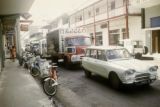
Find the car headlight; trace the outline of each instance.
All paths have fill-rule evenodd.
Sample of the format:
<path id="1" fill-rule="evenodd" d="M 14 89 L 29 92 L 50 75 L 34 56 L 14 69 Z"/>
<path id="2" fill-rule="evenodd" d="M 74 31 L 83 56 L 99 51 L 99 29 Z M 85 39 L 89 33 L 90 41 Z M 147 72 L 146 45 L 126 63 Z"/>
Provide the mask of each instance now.
<path id="1" fill-rule="evenodd" d="M 159 66 L 153 66 L 149 68 L 149 71 L 152 72 L 157 71 L 158 67 Z"/>
<path id="2" fill-rule="evenodd" d="M 125 71 L 125 76 L 129 76 L 134 74 L 136 71 L 134 69 L 130 69 Z"/>

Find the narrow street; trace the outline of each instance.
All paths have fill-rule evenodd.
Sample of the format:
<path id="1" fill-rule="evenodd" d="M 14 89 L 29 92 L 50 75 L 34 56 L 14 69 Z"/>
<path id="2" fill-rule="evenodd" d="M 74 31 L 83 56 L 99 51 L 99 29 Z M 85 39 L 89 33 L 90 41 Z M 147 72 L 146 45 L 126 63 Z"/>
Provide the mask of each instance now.
<path id="1" fill-rule="evenodd" d="M 63 68 L 60 67 L 59 70 L 59 80 L 60 86 L 58 86 L 64 89 L 62 90 L 70 90 L 69 92 L 74 93 L 79 99 L 82 103 L 86 103 L 91 107 L 160 107 L 159 100 L 160 102 L 160 80 L 158 80 L 151 85 L 151 87 L 127 87 L 121 91 L 113 90 L 109 85 L 107 82 L 107 80 L 103 78 L 96 75 L 95 75 L 90 78 L 86 78 L 84 74 L 83 70 L 79 69 L 73 70 L 67 70 Z M 74 97 L 73 97 L 69 99 L 73 101 L 74 104 L 76 102 Z M 70 95 L 68 92 L 68 96 L 70 96 Z M 60 99 L 60 96 L 56 96 L 59 97 Z"/>
<path id="2" fill-rule="evenodd" d="M 160 107 L 160 11 L 160 0 L 68 0 L 70 1 L 62 0 L 1 0 L 0 7 L 0 107 Z"/>

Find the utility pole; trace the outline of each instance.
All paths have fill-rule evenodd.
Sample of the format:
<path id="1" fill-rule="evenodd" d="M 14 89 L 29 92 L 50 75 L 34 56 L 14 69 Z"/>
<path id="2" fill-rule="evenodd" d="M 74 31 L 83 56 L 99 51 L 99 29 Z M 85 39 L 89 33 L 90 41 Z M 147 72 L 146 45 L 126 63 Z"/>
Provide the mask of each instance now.
<path id="1" fill-rule="evenodd" d="M 127 0 L 126 1 L 126 5 L 125 3 L 126 11 L 126 16 L 125 14 L 126 22 L 126 39 L 129 39 L 129 31 L 128 18 L 129 20 L 128 15 L 129 15 L 128 8 L 129 1 Z"/>
<path id="2" fill-rule="evenodd" d="M 93 15 L 94 21 L 93 25 L 94 27 L 93 40 L 93 44 L 96 45 L 96 31 L 95 18 L 95 6 L 93 6 L 93 13 L 94 17 Z"/>

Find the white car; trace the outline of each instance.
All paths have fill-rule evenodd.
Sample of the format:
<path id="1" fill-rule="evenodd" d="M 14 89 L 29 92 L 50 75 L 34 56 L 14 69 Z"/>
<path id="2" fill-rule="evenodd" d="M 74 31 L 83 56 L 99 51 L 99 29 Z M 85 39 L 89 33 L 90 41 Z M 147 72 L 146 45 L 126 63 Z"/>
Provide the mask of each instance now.
<path id="1" fill-rule="evenodd" d="M 129 84 L 144 85 L 148 85 L 157 79 L 157 72 L 158 66 L 156 65 L 149 64 L 151 65 L 149 65 L 143 61 L 136 59 L 135 59 L 129 54 L 128 50 L 122 47 L 107 47 L 93 46 L 87 48 L 86 51 L 85 57 L 82 58 L 82 66 L 85 72 L 85 74 L 88 78 L 89 77 L 93 74 L 91 73 L 97 74 L 106 78 L 108 78 L 110 83 L 113 88 L 118 88 L 123 84 Z"/>

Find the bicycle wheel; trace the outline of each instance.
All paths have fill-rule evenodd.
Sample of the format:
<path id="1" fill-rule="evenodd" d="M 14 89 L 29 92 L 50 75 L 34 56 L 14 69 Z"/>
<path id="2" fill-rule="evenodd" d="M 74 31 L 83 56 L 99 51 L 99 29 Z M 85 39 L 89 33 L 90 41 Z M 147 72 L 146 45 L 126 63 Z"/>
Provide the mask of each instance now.
<path id="1" fill-rule="evenodd" d="M 46 78 L 43 84 L 43 87 L 44 91 L 47 95 L 51 96 L 55 95 L 55 94 L 57 90 L 57 85 L 52 85 L 56 82 L 52 79 L 50 78 L 47 79 Z"/>

